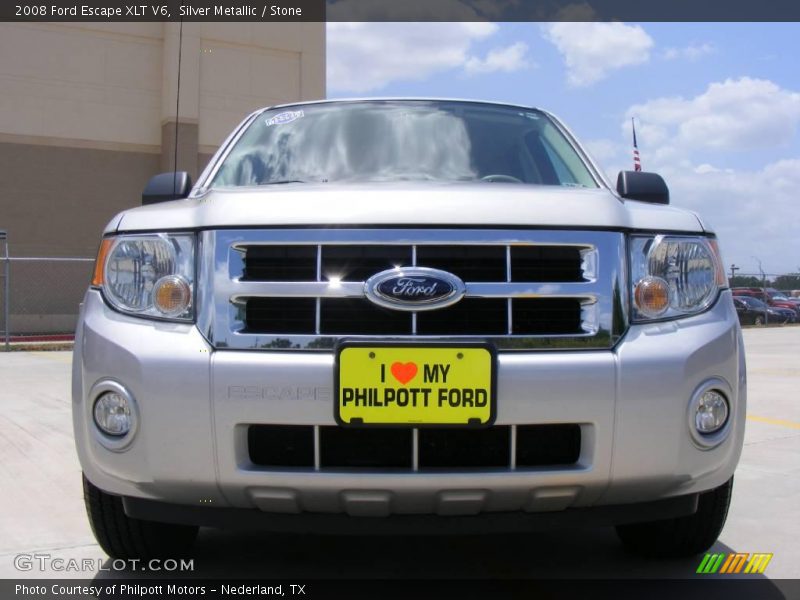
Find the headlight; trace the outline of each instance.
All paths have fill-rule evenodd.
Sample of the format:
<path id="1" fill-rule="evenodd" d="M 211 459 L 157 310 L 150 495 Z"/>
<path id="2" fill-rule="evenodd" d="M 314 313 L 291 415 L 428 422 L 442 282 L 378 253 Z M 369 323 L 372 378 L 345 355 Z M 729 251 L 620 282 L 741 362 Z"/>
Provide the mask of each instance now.
<path id="1" fill-rule="evenodd" d="M 103 240 L 92 284 L 101 288 L 107 301 L 118 310 L 139 316 L 172 320 L 191 321 L 194 316 L 193 306 L 195 261 L 195 236 L 186 234 L 152 234 L 144 235 L 120 236 Z"/>
<path id="2" fill-rule="evenodd" d="M 701 312 L 715 300 L 720 289 L 728 286 L 716 240 L 708 238 L 659 235 L 655 236 L 636 236 L 631 239 L 631 291 L 634 321 L 676 318 Z"/>

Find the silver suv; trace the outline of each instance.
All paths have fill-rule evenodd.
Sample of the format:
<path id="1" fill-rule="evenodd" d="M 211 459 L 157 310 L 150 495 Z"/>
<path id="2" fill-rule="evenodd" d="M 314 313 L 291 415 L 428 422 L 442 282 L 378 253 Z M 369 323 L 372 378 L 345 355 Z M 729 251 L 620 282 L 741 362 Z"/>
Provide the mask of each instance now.
<path id="1" fill-rule="evenodd" d="M 77 329 L 73 378 L 74 430 L 82 466 L 89 519 L 100 544 L 113 558 L 171 556 L 190 549 L 200 525 L 262 527 L 272 531 L 445 533 L 530 530 L 567 522 L 614 524 L 625 546 L 642 554 L 672 556 L 699 553 L 713 544 L 723 527 L 744 435 L 746 390 L 741 334 L 714 234 L 695 214 L 670 207 L 666 183 L 653 173 L 622 172 L 613 187 L 562 123 L 545 111 L 523 106 L 444 100 L 358 100 L 319 102 L 267 108 L 249 115 L 223 144 L 193 187 L 185 172 L 156 175 L 145 188 L 142 207 L 123 212 L 108 224 Z"/>

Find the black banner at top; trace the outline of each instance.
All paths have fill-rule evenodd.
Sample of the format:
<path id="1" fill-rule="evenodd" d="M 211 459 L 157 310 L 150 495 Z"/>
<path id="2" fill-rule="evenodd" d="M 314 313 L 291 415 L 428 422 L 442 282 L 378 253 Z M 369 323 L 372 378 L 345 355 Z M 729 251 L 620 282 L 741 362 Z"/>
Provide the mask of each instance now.
<path id="1" fill-rule="evenodd" d="M 717 22 L 768 22 L 787 21 L 800 22 L 800 0 L 38 0 L 11 0 L 0 3 L 0 20 L 30 22 L 88 21 L 103 22 L 161 21 L 300 22 L 347 21 L 369 22 L 398 21 L 407 22 L 496 21 L 539 22 L 556 21 Z"/>

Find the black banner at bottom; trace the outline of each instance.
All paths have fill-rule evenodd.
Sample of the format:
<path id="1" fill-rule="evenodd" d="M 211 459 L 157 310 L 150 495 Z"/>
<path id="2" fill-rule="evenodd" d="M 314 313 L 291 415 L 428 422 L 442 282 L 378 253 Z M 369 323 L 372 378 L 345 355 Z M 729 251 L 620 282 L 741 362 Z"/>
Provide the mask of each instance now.
<path id="1" fill-rule="evenodd" d="M 800 597 L 800 580 L 771 580 L 764 578 L 723 578 L 710 577 L 690 580 L 641 579 L 637 580 L 477 580 L 465 579 L 443 580 L 386 579 L 342 580 L 276 580 L 108 579 L 54 579 L 0 580 L 0 598 L 63 600 L 98 598 L 112 600 L 201 598 L 216 600 L 235 598 L 286 598 L 316 600 L 334 598 L 385 600 L 391 598 L 425 599 L 456 598 L 460 600 L 483 599 L 510 599 L 542 600 L 572 598 L 638 598 L 657 599 L 678 598 L 682 600 L 723 598 L 727 600 L 756 598 L 766 600 Z"/>

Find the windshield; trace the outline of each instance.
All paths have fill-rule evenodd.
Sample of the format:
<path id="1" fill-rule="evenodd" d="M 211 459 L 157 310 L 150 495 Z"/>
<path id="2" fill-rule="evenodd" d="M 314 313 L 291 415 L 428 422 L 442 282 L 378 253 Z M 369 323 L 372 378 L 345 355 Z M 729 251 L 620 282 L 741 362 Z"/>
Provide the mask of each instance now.
<path id="1" fill-rule="evenodd" d="M 766 307 L 765 303 L 758 299 L 752 297 L 743 297 L 737 298 L 747 305 L 753 308 L 760 308 L 762 309 Z"/>
<path id="2" fill-rule="evenodd" d="M 520 183 L 595 188 L 597 184 L 581 158 L 550 118 L 536 110 L 463 102 L 429 101 L 371 101 L 312 104 L 266 111 L 253 121 L 224 161 L 212 182 L 213 186 L 247 186 L 302 182 L 474 181 Z"/>

